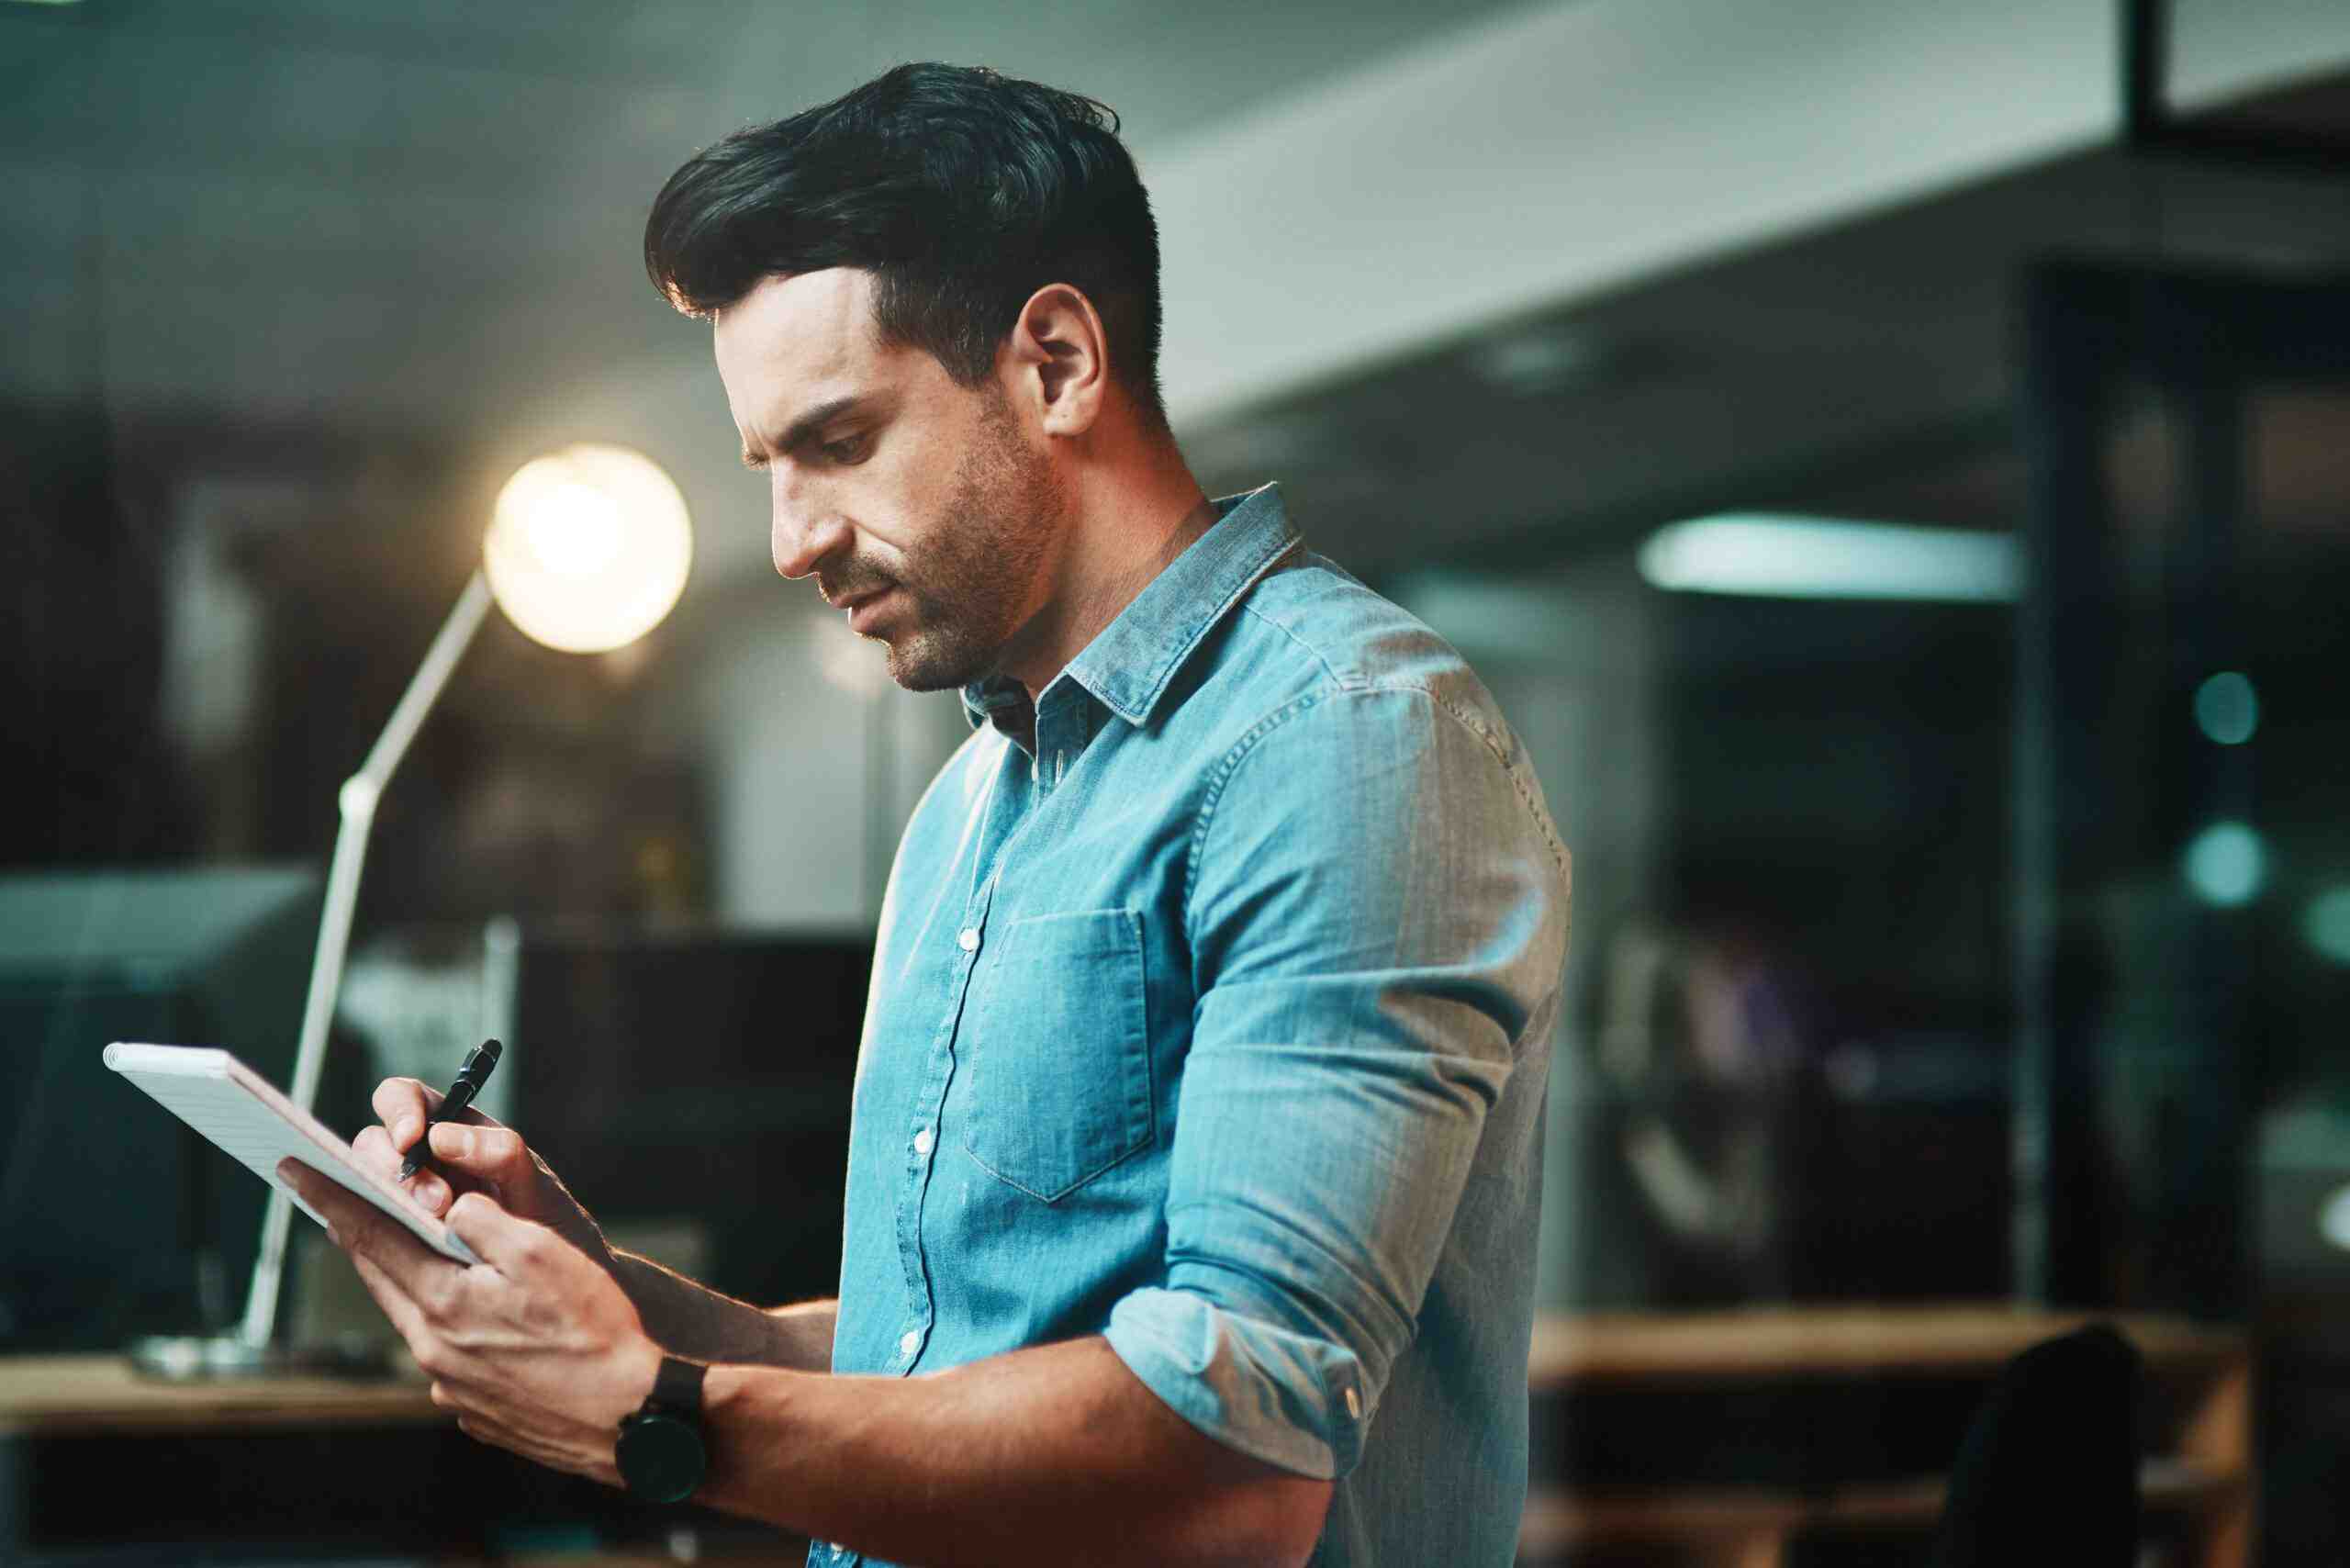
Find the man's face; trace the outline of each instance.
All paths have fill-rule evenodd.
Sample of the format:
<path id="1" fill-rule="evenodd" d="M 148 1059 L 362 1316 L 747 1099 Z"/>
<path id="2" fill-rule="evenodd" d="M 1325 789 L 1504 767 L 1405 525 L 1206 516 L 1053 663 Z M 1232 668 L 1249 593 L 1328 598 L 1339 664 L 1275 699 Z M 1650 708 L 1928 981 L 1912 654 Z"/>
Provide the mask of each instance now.
<path id="1" fill-rule="evenodd" d="M 872 318 L 870 274 L 843 268 L 768 278 L 714 320 L 715 356 L 748 462 L 770 476 L 772 558 L 785 577 L 814 576 L 828 604 L 848 608 L 856 632 L 888 644 L 890 675 L 906 689 L 929 691 L 964 685 L 995 669 L 1045 602 L 1063 532 L 1066 503 L 1046 454 L 1020 429 L 1009 398 L 995 381 L 964 389 L 923 350 L 880 343 Z"/>

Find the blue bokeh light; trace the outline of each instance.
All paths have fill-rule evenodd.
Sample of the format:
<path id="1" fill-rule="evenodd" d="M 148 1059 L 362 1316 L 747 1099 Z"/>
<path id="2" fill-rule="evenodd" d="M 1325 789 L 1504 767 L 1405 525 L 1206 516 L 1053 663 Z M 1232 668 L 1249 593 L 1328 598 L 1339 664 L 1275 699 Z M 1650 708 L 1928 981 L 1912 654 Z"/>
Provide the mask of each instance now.
<path id="1" fill-rule="evenodd" d="M 2334 963 L 2350 966 L 2350 885 L 2336 884 L 2321 891 L 2310 901 L 2303 913 L 2303 933 L 2312 948 Z"/>
<path id="2" fill-rule="evenodd" d="M 2236 745 L 2249 741 L 2259 727 L 2259 705 L 2256 691 L 2248 678 L 2236 671 L 2221 671 L 2202 681 L 2194 697 L 2194 711 L 2199 729 L 2209 739 L 2221 745 Z"/>
<path id="3" fill-rule="evenodd" d="M 2239 907 L 2251 902 L 2258 893 L 2267 876 L 2266 843 L 2253 828 L 2237 822 L 2219 822 L 2208 826 L 2188 844 L 2184 858 L 2184 875 L 2195 896 L 2220 907 Z"/>

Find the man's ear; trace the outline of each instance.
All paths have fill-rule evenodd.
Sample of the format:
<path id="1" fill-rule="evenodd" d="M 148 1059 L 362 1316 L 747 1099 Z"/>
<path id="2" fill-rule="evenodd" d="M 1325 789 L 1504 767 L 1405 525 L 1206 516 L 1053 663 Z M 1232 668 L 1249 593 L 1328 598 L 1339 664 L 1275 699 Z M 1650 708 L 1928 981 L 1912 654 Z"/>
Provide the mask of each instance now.
<path id="1" fill-rule="evenodd" d="M 1067 284 L 1050 284 L 1037 290 L 1024 306 L 1011 331 L 1007 346 L 1014 396 L 1031 403 L 1046 435 L 1075 436 L 1088 431 L 1099 417 L 1108 391 L 1110 368 L 1104 328 L 1091 302 L 1078 289 Z"/>

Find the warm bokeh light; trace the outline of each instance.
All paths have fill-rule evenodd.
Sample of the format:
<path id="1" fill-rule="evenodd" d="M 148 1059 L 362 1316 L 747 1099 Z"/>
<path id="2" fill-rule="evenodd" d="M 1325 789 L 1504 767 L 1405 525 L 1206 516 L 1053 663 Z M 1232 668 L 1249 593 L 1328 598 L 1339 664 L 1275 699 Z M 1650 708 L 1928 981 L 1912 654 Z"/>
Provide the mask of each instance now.
<path id="1" fill-rule="evenodd" d="M 692 545 L 687 506 L 676 485 L 661 468 L 641 454 L 614 445 L 580 444 L 532 460 L 514 474 L 498 497 L 483 554 L 490 586 L 501 609 L 526 634 L 549 646 L 570 652 L 603 652 L 630 644 L 660 622 L 681 595 L 690 566 Z"/>

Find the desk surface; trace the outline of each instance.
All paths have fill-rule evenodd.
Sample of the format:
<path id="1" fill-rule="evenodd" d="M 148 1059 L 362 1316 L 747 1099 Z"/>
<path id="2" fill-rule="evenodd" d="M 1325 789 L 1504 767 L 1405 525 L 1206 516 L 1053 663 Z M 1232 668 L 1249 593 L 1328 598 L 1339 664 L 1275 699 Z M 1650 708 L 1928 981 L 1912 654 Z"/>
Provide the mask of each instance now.
<path id="1" fill-rule="evenodd" d="M 2096 1316 L 1993 1303 L 1974 1305 L 1774 1307 L 1690 1314 L 1612 1314 L 1546 1316 L 1536 1323 L 1528 1378 L 1538 1393 L 1606 1383 L 1959 1372 L 1991 1370 L 2032 1343 L 2097 1319 Z M 117 1354 L 0 1358 L 0 1433 L 210 1428 L 244 1425 L 407 1425 L 444 1421 L 415 1375 L 369 1383 L 313 1376 L 165 1382 L 140 1377 Z M 2111 1319 L 2136 1345 L 2154 1375 L 2219 1372 L 2244 1355 L 2244 1335 L 2169 1318 L 2121 1316 Z"/>
<path id="2" fill-rule="evenodd" d="M 2100 1315 L 1997 1303 L 1908 1306 L 1777 1306 L 1690 1314 L 1608 1314 L 1544 1316 L 1535 1326 L 1528 1379 L 1538 1393 L 1611 1382 L 1953 1373 L 1992 1370 L 2033 1343 L 2096 1321 L 2111 1322 L 2132 1341 L 2154 1375 L 2218 1372 L 2244 1355 L 2244 1334 L 2167 1317 Z"/>
<path id="3" fill-rule="evenodd" d="M 119 1354 L 0 1357 L 0 1435 L 207 1430 L 243 1426 L 390 1426 L 446 1422 L 449 1417 L 431 1405 L 426 1382 L 413 1375 L 374 1381 L 301 1376 L 171 1382 L 140 1376 Z"/>

